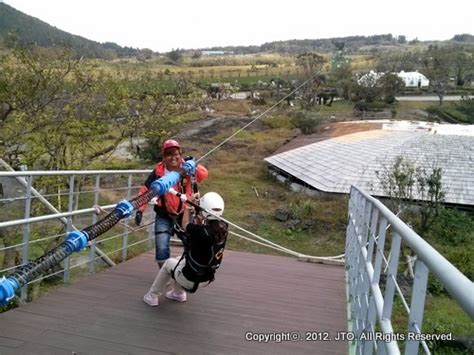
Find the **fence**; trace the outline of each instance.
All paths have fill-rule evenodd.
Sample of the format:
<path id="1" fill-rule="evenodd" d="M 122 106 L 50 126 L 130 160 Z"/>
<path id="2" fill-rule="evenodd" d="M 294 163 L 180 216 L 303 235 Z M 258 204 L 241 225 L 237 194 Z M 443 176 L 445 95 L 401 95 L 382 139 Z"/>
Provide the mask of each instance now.
<path id="1" fill-rule="evenodd" d="M 96 222 L 98 214 L 114 208 L 115 204 L 109 203 L 134 197 L 149 172 L 148 170 L 109 171 L 0 171 L 0 207 L 2 211 L 0 222 L 0 275 L 11 272 L 39 256 L 63 239 L 67 232 L 81 229 Z M 111 266 L 118 262 L 126 260 L 132 247 L 151 248 L 154 235 L 152 228 L 153 220 L 150 212 L 144 214 L 144 221 L 141 227 L 132 226 L 127 219 L 96 240 L 90 241 L 90 250 L 75 254 L 65 259 L 61 267 L 38 279 L 28 282 L 32 284 L 53 276 L 62 274 L 64 282 L 69 282 L 70 270 L 86 267 L 90 273 L 94 273 L 98 262 Z M 26 301 L 28 294 L 28 286 L 21 289 L 21 300 Z M 52 192 L 51 185 L 58 189 Z M 67 211 L 61 211 L 65 206 Z"/>
<path id="2" fill-rule="evenodd" d="M 350 306 L 350 320 L 352 324 L 356 354 L 372 354 L 375 350 L 377 354 L 400 354 L 398 341 L 404 341 L 405 354 L 418 354 L 420 343 L 424 352 L 431 353 L 422 335 L 422 328 L 426 297 L 428 276 L 430 272 L 436 277 L 469 317 L 474 320 L 474 284 L 379 201 L 355 187 L 352 187 L 349 205 L 349 223 L 347 228 L 346 251 L 346 264 L 349 302 Z M 397 279 L 397 273 L 402 243 L 404 247 L 408 247 L 416 256 L 413 284 L 411 288 L 411 302 L 409 306 Z M 395 294 L 400 298 L 408 315 L 407 330 L 402 333 L 393 332 L 392 315 Z M 381 282 L 384 268 L 386 277 L 384 286 Z"/>

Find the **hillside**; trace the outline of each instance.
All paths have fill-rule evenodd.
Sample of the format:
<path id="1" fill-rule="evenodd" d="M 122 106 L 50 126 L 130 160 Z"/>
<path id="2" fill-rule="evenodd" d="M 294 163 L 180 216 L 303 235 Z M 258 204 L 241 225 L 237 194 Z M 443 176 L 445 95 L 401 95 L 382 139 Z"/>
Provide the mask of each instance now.
<path id="1" fill-rule="evenodd" d="M 23 13 L 4 3 L 0 3 L 0 39 L 4 41 L 8 36 L 9 33 L 16 34 L 22 43 L 27 44 L 33 43 L 43 47 L 51 47 L 59 45 L 67 45 L 71 47 L 76 51 L 78 56 L 82 56 L 90 58 L 103 58 L 110 59 L 116 57 L 134 56 L 138 54 L 140 50 L 128 47 L 122 47 L 114 43 L 106 43 L 102 44 L 61 30 L 46 23 L 38 19 Z"/>
<path id="2" fill-rule="evenodd" d="M 380 34 L 382 35 L 364 36 L 354 36 L 319 39 L 288 40 L 271 42 L 265 43 L 260 46 L 230 46 L 206 48 L 201 50 L 220 51 L 230 51 L 237 54 L 248 54 L 264 52 L 298 54 L 315 51 L 325 53 L 333 52 L 336 47 L 344 47 L 347 53 L 371 53 L 386 50 L 415 48 L 417 46 L 428 47 L 429 45 L 439 43 L 436 41 L 421 41 L 417 40 L 407 41 L 405 35 L 395 36 L 391 34 Z M 458 34 L 448 41 L 442 43 L 465 44 L 474 45 L 474 36 L 469 34 Z"/>

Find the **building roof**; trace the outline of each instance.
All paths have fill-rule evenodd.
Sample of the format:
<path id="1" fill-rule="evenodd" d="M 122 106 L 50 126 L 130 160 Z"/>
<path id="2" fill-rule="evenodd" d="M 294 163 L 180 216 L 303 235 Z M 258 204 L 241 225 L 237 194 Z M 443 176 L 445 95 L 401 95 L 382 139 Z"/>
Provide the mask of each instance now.
<path id="1" fill-rule="evenodd" d="M 355 133 L 325 140 L 265 158 L 265 161 L 288 174 L 321 191 L 333 193 L 350 193 L 350 185 L 355 185 L 376 196 L 387 196 L 376 174 L 390 168 L 399 155 L 414 162 L 416 166 L 424 168 L 429 172 L 435 167 L 442 168 L 442 185 L 445 192 L 445 202 L 464 205 L 474 205 L 474 125 L 467 126 L 457 125 L 440 125 L 423 122 L 405 122 L 384 123 L 383 129 Z"/>

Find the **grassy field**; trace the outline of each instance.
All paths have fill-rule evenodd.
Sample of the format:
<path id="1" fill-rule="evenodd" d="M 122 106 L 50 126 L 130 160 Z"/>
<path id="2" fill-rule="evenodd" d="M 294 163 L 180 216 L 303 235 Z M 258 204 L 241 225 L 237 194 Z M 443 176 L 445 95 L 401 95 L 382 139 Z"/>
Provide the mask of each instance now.
<path id="1" fill-rule="evenodd" d="M 256 81 L 266 77 L 290 77 L 298 73 L 300 69 L 296 65 L 296 56 L 275 54 L 257 54 L 255 55 L 238 55 L 232 56 L 202 57 L 198 59 L 184 58 L 178 63 L 171 63 L 164 58 L 155 58 L 144 61 L 133 59 L 124 59 L 111 61 L 91 60 L 87 61 L 96 70 L 111 74 L 117 77 L 130 77 L 144 75 L 160 75 L 169 74 L 173 75 L 180 74 L 192 79 L 204 79 L 209 80 L 224 79 L 229 82 L 246 78 L 257 77 Z M 375 63 L 373 56 L 363 55 L 351 55 L 353 69 L 357 72 L 372 69 Z M 325 69 L 329 70 L 331 55 L 324 55 L 328 63 Z"/>

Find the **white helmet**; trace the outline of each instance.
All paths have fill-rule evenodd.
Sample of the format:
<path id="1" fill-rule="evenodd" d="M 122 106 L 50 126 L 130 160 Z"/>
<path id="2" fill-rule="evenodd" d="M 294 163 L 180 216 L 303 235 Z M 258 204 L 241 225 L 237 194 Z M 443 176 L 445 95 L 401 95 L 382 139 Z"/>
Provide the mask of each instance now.
<path id="1" fill-rule="evenodd" d="M 217 219 L 216 217 L 204 211 L 207 210 L 213 213 L 218 216 L 222 216 L 224 209 L 224 201 L 220 195 L 214 192 L 208 192 L 201 197 L 200 202 L 200 208 L 206 209 L 202 211 L 203 216 L 208 220 Z"/>

